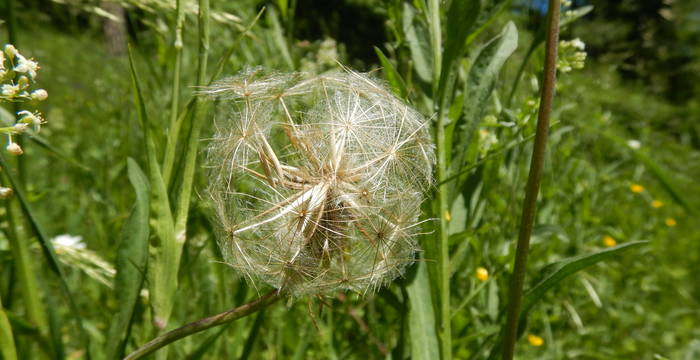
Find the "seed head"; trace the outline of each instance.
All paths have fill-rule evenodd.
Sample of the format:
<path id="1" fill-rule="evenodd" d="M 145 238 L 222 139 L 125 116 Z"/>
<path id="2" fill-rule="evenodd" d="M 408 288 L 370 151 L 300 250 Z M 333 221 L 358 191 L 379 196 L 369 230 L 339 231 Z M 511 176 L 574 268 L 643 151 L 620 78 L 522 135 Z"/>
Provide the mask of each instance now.
<path id="1" fill-rule="evenodd" d="M 416 237 L 420 232 L 419 214 L 424 191 L 430 186 L 434 153 L 425 119 L 368 76 L 349 71 L 308 78 L 301 74 L 265 75 L 259 70 L 253 70 L 233 78 L 223 80 L 201 92 L 225 100 L 227 109 L 217 123 L 217 132 L 208 150 L 208 164 L 211 169 L 209 192 L 221 227 L 220 244 L 227 263 L 238 269 L 255 284 L 263 282 L 296 296 L 326 294 L 340 290 L 351 290 L 363 293 L 375 290 L 400 275 L 417 250 Z"/>

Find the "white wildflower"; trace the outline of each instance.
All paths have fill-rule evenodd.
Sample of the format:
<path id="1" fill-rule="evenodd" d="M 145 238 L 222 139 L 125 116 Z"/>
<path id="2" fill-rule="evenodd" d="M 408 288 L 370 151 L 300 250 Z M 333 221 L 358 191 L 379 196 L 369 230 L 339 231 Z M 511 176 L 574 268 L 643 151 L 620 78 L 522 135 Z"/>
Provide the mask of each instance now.
<path id="1" fill-rule="evenodd" d="M 35 128 L 35 131 L 40 131 L 41 125 L 46 122 L 42 117 L 40 113 L 36 111 L 32 113 L 26 110 L 21 111 L 16 114 L 20 117 L 19 118 L 18 122 L 31 125 Z"/>
<path id="2" fill-rule="evenodd" d="M 39 68 L 38 63 L 32 60 L 28 59 L 21 55 L 22 54 L 17 53 L 16 56 L 18 60 L 17 64 L 14 68 L 14 71 L 18 73 L 27 73 L 32 79 L 36 79 L 37 71 Z"/>
<path id="3" fill-rule="evenodd" d="M 3 96 L 12 97 L 13 97 L 18 94 L 20 90 L 19 85 L 9 84 L 3 84 L 1 88 L 1 92 Z"/>
<path id="4" fill-rule="evenodd" d="M 86 247 L 85 243 L 82 240 L 82 236 L 76 235 L 78 236 L 67 234 L 63 234 L 55 237 L 51 239 L 52 243 L 56 246 L 65 247 L 76 249 L 85 249 Z"/>
<path id="5" fill-rule="evenodd" d="M 639 149 L 641 146 L 641 142 L 637 140 L 633 139 L 631 139 L 627 141 L 627 144 L 630 148 L 635 149 Z"/>

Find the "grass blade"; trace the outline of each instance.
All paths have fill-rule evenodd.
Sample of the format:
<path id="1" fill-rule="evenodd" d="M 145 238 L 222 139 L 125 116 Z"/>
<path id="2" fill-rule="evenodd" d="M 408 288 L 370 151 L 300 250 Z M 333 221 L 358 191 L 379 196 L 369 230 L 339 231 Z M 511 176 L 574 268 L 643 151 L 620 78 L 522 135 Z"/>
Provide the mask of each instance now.
<path id="1" fill-rule="evenodd" d="M 0 355 L 2 355 L 2 358 L 6 360 L 16 360 L 17 356 L 12 329 L 10 323 L 3 307 L 1 299 L 0 300 Z"/>
<path id="2" fill-rule="evenodd" d="M 129 218 L 124 225 L 117 254 L 116 263 L 117 272 L 114 284 L 114 290 L 119 300 L 118 311 L 113 319 L 109 331 L 107 350 L 107 359 L 118 359 L 123 357 L 123 353 L 127 338 L 130 331 L 132 317 L 143 283 L 148 255 L 149 223 L 149 188 L 148 179 L 133 159 L 128 158 L 128 175 L 136 195 L 136 202 Z"/>
<path id="3" fill-rule="evenodd" d="M 178 256 L 175 240 L 174 224 L 169 201 L 165 184 L 162 177 L 157 159 L 154 141 L 151 135 L 150 126 L 140 88 L 139 79 L 135 68 L 131 50 L 129 47 L 129 60 L 132 83 L 134 94 L 134 101 L 137 108 L 137 115 L 144 134 L 144 146 L 147 158 L 149 178 L 152 198 L 150 202 L 154 231 L 157 239 L 151 242 L 151 253 L 153 257 L 148 273 L 152 308 L 154 313 L 153 320 L 155 326 L 161 329 L 165 328 L 173 306 L 174 292 L 177 287 L 177 271 L 171 271 L 177 268 Z"/>
<path id="4" fill-rule="evenodd" d="M 428 38 L 425 27 L 416 16 L 416 9 L 411 6 L 408 2 L 403 2 L 403 12 L 402 27 L 411 53 L 411 57 L 413 61 L 413 66 L 419 78 L 426 82 L 430 82 L 432 78 L 432 63 L 431 58 L 427 55 L 430 50 Z"/>
<path id="5" fill-rule="evenodd" d="M 414 279 L 406 288 L 408 295 L 410 310 L 408 319 L 411 344 L 411 358 L 415 360 L 431 360 L 440 359 L 439 345 L 436 328 L 436 324 L 431 295 L 431 287 L 425 262 L 419 261 L 417 264 L 417 271 Z"/>
<path id="6" fill-rule="evenodd" d="M 577 272 L 616 255 L 628 249 L 649 243 L 648 241 L 635 241 L 622 244 L 612 248 L 602 250 L 596 253 L 580 255 L 547 265 L 541 272 L 543 274 L 542 279 L 526 292 L 523 299 L 523 304 L 521 313 L 521 317 L 526 315 L 529 311 L 544 295 L 547 291 L 568 277 Z"/>
<path id="7" fill-rule="evenodd" d="M 407 97 L 408 92 L 406 88 L 405 83 L 396 69 L 393 65 L 389 60 L 378 47 L 374 47 L 374 49 L 382 66 L 384 74 L 390 85 L 394 93 L 398 95 L 404 99 Z"/>
<path id="8" fill-rule="evenodd" d="M 458 72 L 453 70 L 453 67 L 464 52 L 467 38 L 471 32 L 476 21 L 480 10 L 480 0 L 453 0 L 447 12 L 446 33 L 445 47 L 443 54 L 441 72 L 438 85 L 438 95 L 436 100 L 441 109 L 445 107 L 444 102 L 454 83 Z"/>

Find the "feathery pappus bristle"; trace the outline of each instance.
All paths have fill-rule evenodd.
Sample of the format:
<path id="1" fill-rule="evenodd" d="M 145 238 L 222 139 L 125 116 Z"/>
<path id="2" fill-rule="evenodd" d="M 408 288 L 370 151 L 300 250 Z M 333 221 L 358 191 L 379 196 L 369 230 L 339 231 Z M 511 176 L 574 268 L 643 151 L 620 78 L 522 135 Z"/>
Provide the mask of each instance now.
<path id="1" fill-rule="evenodd" d="M 200 94 L 221 99 L 224 108 L 218 121 L 216 134 L 208 149 L 208 165 L 211 169 L 209 192 L 221 227 L 219 241 L 226 262 L 238 270 L 254 284 L 263 282 L 296 296 L 329 294 L 339 290 L 350 290 L 362 293 L 376 290 L 400 275 L 413 260 L 417 247 L 416 238 L 421 230 L 419 218 L 424 192 L 431 186 L 434 151 L 426 119 L 367 75 L 349 71 L 310 77 L 303 74 L 267 74 L 260 69 L 254 69 L 204 88 Z"/>

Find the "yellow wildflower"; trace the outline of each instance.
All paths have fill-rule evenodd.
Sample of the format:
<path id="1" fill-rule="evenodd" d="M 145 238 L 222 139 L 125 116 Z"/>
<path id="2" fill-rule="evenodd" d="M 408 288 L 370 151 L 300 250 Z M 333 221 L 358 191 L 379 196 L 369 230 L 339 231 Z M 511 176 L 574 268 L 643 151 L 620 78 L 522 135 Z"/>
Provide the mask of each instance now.
<path id="1" fill-rule="evenodd" d="M 489 276 L 489 273 L 487 269 L 483 267 L 478 267 L 476 270 L 476 278 L 481 281 L 485 281 L 488 280 Z"/>
<path id="2" fill-rule="evenodd" d="M 640 193 L 644 191 L 645 189 L 642 185 L 638 184 L 633 184 L 631 185 L 630 186 L 630 190 L 635 193 Z"/>
<path id="3" fill-rule="evenodd" d="M 654 200 L 651 202 L 651 206 L 654 208 L 659 208 L 663 206 L 665 204 L 662 201 L 658 200 Z"/>
<path id="4" fill-rule="evenodd" d="M 544 339 L 541 337 L 533 334 L 529 334 L 531 335 L 528 335 L 528 340 L 529 344 L 533 346 L 538 347 L 542 346 L 544 343 Z"/>
<path id="5" fill-rule="evenodd" d="M 667 218 L 665 221 L 665 224 L 669 227 L 673 227 L 677 225 L 677 223 L 675 219 L 671 218 Z"/>
<path id="6" fill-rule="evenodd" d="M 608 235 L 605 235 L 602 240 L 603 244 L 607 247 L 613 247 L 617 244 L 616 240 L 612 237 Z"/>

